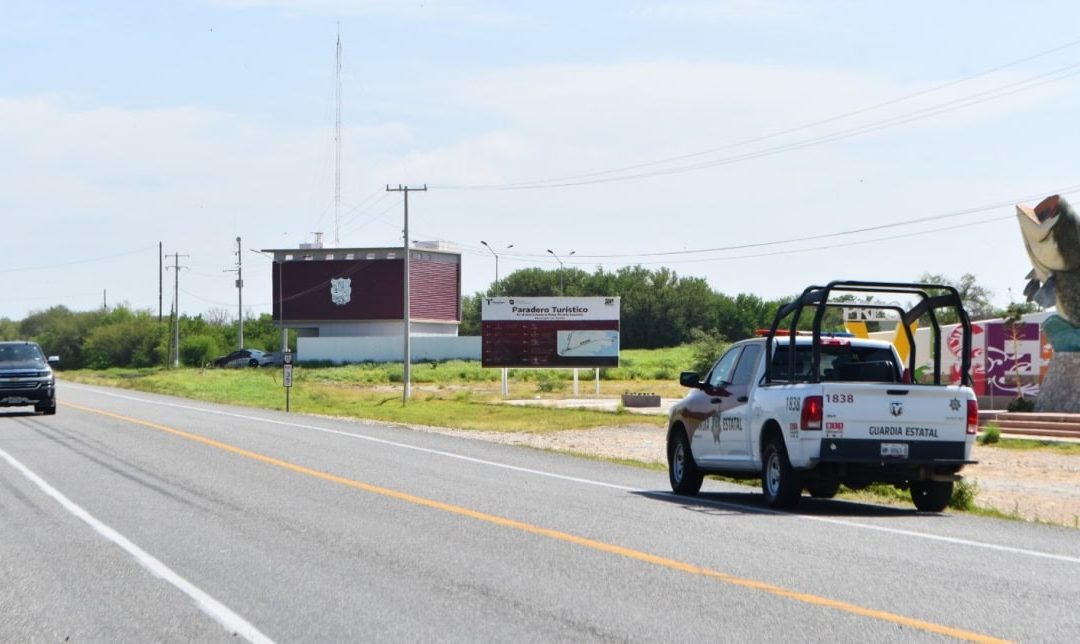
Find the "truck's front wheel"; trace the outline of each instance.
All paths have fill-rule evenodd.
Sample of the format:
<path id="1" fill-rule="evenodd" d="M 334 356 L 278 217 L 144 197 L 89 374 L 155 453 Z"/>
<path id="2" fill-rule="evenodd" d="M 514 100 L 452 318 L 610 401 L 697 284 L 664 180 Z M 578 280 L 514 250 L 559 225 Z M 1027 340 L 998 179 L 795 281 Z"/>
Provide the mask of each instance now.
<path id="1" fill-rule="evenodd" d="M 782 443 L 773 438 L 766 445 L 763 451 L 762 480 L 762 488 L 765 498 L 766 504 L 771 507 L 789 507 L 794 505 L 798 500 L 801 494 L 802 486 L 798 475 L 792 467 Z"/>
<path id="2" fill-rule="evenodd" d="M 685 433 L 681 428 L 677 428 L 672 434 L 668 445 L 669 469 L 669 478 L 672 489 L 676 494 L 693 496 L 699 492 L 703 481 L 703 475 L 696 465 Z"/>
<path id="3" fill-rule="evenodd" d="M 937 481 L 929 480 L 912 483 L 910 489 L 912 501 L 918 510 L 926 512 L 942 512 L 947 506 L 952 496 L 954 485 L 953 481 Z"/>

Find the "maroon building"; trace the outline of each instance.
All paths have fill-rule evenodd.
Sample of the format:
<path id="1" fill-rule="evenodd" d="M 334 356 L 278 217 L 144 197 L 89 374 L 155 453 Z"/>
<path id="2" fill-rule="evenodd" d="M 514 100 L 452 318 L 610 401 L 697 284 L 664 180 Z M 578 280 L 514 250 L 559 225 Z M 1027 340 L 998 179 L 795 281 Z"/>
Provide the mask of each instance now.
<path id="1" fill-rule="evenodd" d="M 273 318 L 302 337 L 363 337 L 402 336 L 404 317 L 404 249 L 399 248 L 311 248 L 266 250 L 273 258 Z M 430 336 L 456 336 L 461 318 L 461 256 L 436 244 L 418 243 L 410 254 L 410 317 L 413 335 Z"/>

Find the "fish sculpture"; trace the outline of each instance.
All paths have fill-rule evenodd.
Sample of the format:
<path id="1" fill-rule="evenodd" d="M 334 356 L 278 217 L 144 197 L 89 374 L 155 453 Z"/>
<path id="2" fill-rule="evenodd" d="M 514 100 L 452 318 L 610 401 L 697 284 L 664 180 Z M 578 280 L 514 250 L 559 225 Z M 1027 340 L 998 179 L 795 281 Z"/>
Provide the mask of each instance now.
<path id="1" fill-rule="evenodd" d="M 1027 277 L 1029 281 L 1024 291 L 1027 298 L 1045 308 L 1055 307 L 1056 312 L 1044 321 L 1042 327 L 1054 351 L 1035 404 L 1035 411 L 1080 413 L 1080 220 L 1064 198 L 1053 194 L 1034 207 L 1017 205 L 1017 215 L 1026 250 L 1033 267 Z"/>

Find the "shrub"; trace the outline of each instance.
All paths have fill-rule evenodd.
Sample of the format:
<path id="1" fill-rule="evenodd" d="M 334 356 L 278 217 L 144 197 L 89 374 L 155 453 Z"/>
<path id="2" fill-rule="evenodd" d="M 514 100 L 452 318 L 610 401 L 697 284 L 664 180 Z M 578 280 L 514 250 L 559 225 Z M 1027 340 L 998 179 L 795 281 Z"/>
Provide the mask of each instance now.
<path id="1" fill-rule="evenodd" d="M 1007 411 L 1012 412 L 1030 412 L 1034 411 L 1034 400 L 1030 398 L 1026 398 L 1018 397 L 1011 401 L 1007 407 Z"/>
<path id="2" fill-rule="evenodd" d="M 715 332 L 709 332 L 695 328 L 690 331 L 692 355 L 692 363 L 689 369 L 703 375 L 709 371 L 715 362 L 726 348 L 728 344 L 724 337 Z"/>
<path id="3" fill-rule="evenodd" d="M 969 511 L 975 509 L 975 500 L 978 493 L 978 486 L 976 482 L 963 479 L 955 483 L 948 506 L 956 510 Z"/>
<path id="4" fill-rule="evenodd" d="M 542 376 L 537 379 L 537 391 L 543 393 L 550 393 L 564 390 L 566 387 L 566 383 L 556 379 L 544 372 Z"/>
<path id="5" fill-rule="evenodd" d="M 1001 432 L 1000 427 L 995 424 L 989 424 L 978 439 L 980 444 L 984 445 L 998 443 L 1001 437 Z"/>
<path id="6" fill-rule="evenodd" d="M 215 337 L 208 335 L 195 335 L 182 339 L 180 345 L 180 358 L 182 364 L 190 366 L 202 366 L 209 362 L 221 352 Z"/>

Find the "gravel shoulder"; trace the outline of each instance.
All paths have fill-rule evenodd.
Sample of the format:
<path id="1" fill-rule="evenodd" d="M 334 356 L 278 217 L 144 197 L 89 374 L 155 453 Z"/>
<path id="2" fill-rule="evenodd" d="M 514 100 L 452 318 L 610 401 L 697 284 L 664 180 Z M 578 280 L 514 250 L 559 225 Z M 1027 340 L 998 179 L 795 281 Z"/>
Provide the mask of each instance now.
<path id="1" fill-rule="evenodd" d="M 1028 451 L 976 445 L 972 455 L 979 463 L 964 470 L 964 476 L 978 485 L 976 505 L 1029 520 L 1080 528 L 1080 456 L 1032 450 Z M 427 427 L 423 430 L 475 439 L 610 459 L 624 459 L 650 464 L 664 464 L 664 430 L 653 425 L 632 425 L 624 427 L 609 427 L 536 434 L 470 431 Z"/>

